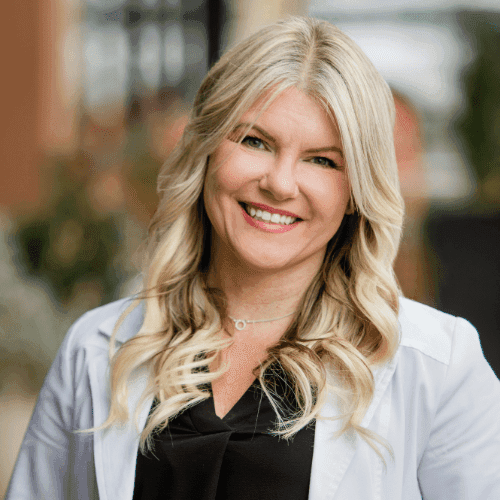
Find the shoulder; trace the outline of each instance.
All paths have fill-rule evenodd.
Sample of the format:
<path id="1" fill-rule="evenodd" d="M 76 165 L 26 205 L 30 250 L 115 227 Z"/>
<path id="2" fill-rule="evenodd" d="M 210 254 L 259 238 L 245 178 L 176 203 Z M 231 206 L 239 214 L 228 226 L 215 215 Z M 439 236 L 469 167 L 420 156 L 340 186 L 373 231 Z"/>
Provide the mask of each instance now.
<path id="1" fill-rule="evenodd" d="M 433 308 L 405 298 L 401 298 L 399 315 L 400 335 L 400 352 L 415 351 L 426 357 L 431 358 L 446 365 L 450 364 L 457 350 L 462 351 L 470 347 L 479 347 L 479 338 L 476 330 L 467 320 L 437 310 Z"/>
<path id="2" fill-rule="evenodd" d="M 399 320 L 401 332 L 401 341 L 393 377 L 392 394 L 394 403 L 410 417 L 400 419 L 403 424 L 399 429 L 398 439 L 406 445 L 410 442 L 418 452 L 418 478 L 423 494 L 433 495 L 437 491 L 441 491 L 441 498 L 462 498 L 463 491 L 477 492 L 476 498 L 494 498 L 485 493 L 500 488 L 499 479 L 498 455 L 500 451 L 500 383 L 484 357 L 476 329 L 465 319 L 449 315 L 406 299 L 401 299 Z"/>
<path id="3" fill-rule="evenodd" d="M 143 313 L 142 304 L 137 300 L 132 297 L 128 297 L 107 304 L 89 311 L 80 317 L 72 326 L 68 332 L 63 345 L 72 350 L 93 345 L 109 345 L 109 340 L 118 321 L 123 317 L 123 322 L 120 326 L 117 336 L 117 342 L 124 342 L 136 334 L 139 330 L 143 321 Z"/>

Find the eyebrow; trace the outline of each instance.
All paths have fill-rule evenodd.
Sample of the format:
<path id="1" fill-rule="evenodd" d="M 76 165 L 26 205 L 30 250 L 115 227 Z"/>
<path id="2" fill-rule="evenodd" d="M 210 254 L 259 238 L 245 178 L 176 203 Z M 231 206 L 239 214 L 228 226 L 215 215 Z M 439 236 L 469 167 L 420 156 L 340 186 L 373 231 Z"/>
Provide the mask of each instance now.
<path id="1" fill-rule="evenodd" d="M 245 127 L 249 130 L 253 129 L 260 133 L 263 137 L 267 139 L 268 141 L 276 143 L 276 139 L 260 127 L 257 125 L 245 122 L 239 124 L 235 127 L 235 131 L 240 128 Z M 325 152 L 337 152 L 343 157 L 343 152 L 339 147 L 335 146 L 328 146 L 326 147 L 309 149 L 304 152 L 311 154 L 315 154 Z"/>
<path id="2" fill-rule="evenodd" d="M 238 124 L 235 128 L 235 130 L 239 129 L 244 127 L 249 131 L 253 129 L 260 133 L 260 134 L 268 140 L 272 142 L 276 142 L 276 139 L 261 128 L 257 125 L 245 122 Z"/>

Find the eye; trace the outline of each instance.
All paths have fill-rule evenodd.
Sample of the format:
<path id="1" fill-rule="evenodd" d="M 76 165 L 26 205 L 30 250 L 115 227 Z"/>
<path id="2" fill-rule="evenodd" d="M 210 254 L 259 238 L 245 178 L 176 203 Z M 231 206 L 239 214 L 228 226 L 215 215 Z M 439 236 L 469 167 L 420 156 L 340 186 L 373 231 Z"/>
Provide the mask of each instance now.
<path id="1" fill-rule="evenodd" d="M 260 139 L 256 137 L 252 136 L 245 136 L 241 142 L 243 144 L 249 147 L 256 149 L 266 149 L 265 143 Z"/>
<path id="2" fill-rule="evenodd" d="M 332 160 L 328 158 L 324 157 L 313 157 L 310 161 L 313 163 L 323 166 L 331 168 L 339 168 L 339 166 Z"/>

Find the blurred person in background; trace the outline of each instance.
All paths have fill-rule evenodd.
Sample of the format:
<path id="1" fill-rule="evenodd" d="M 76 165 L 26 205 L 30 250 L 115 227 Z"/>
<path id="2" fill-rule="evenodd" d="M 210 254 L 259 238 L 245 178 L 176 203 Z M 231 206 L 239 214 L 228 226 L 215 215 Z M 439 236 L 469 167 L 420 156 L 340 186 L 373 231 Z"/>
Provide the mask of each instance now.
<path id="1" fill-rule="evenodd" d="M 159 174 L 160 204 L 151 222 L 141 294 L 87 312 L 70 330 L 44 383 L 7 492 L 7 499 L 55 498 L 186 499 L 435 499 L 500 499 L 500 384 L 482 355 L 477 332 L 468 322 L 403 298 L 393 272 L 404 217 L 393 141 L 394 101 L 389 88 L 360 49 L 332 24 L 312 19 L 294 18 L 263 29 L 226 53 L 204 79 L 182 137 Z"/>

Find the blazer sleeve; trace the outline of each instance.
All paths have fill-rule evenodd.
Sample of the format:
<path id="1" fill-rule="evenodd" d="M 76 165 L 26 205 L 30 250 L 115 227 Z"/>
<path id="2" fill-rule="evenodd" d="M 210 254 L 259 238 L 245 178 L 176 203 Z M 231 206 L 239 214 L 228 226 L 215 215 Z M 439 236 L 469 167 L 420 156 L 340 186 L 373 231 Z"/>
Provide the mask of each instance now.
<path id="1" fill-rule="evenodd" d="M 75 433 L 74 417 L 89 400 L 90 396 L 85 387 L 86 369 L 85 350 L 74 348 L 74 339 L 79 321 L 70 330 L 61 346 L 41 389 L 34 411 L 22 444 L 6 495 L 6 500 L 28 500 L 38 499 L 63 500 L 77 498 L 97 498 L 92 457 L 92 436 L 88 434 Z"/>
<path id="2" fill-rule="evenodd" d="M 418 469 L 418 479 L 424 500 L 500 500 L 500 382 L 483 356 L 477 332 L 466 320 L 457 317 L 452 344 L 451 356 L 442 393 L 433 422 L 429 440 Z"/>

